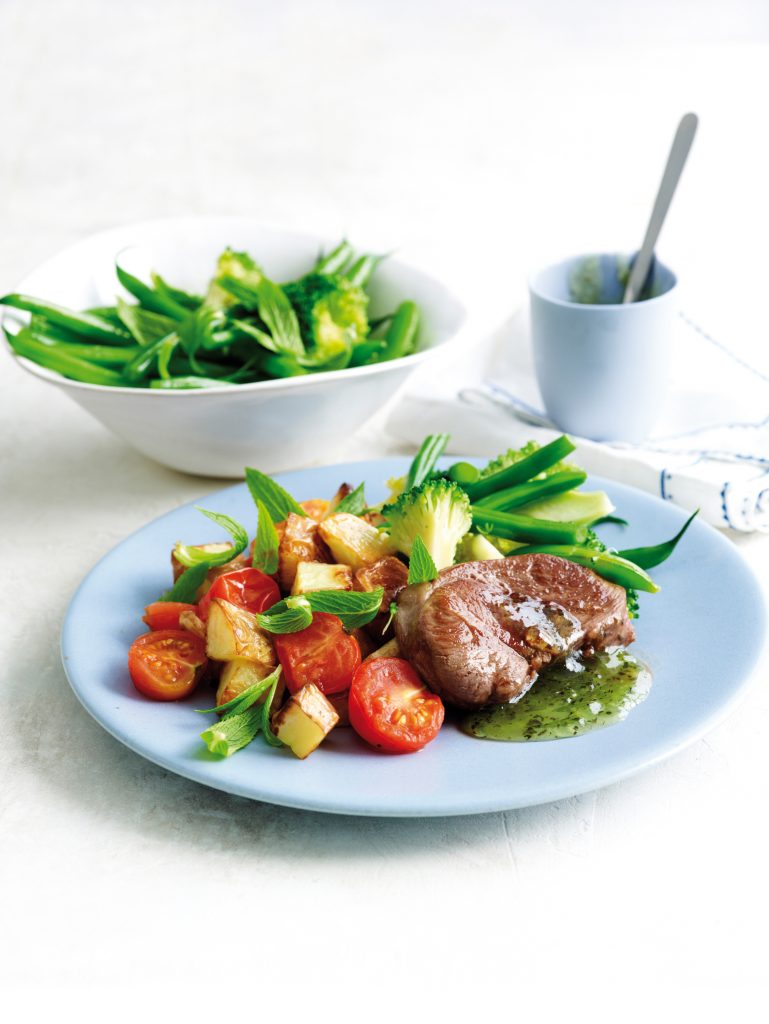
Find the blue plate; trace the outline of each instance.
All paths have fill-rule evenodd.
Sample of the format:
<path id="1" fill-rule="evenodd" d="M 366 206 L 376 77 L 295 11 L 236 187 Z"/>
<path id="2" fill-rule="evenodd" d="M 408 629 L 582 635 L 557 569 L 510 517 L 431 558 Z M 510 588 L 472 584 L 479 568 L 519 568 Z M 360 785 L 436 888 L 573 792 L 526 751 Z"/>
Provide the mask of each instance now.
<path id="1" fill-rule="evenodd" d="M 169 551 L 177 539 L 197 540 L 206 533 L 206 523 L 190 503 L 158 519 L 127 538 L 97 564 L 75 594 L 63 625 L 62 648 L 64 667 L 76 695 L 94 718 L 115 737 L 142 756 L 189 779 L 238 795 L 292 807 L 360 815 L 413 816 L 469 814 L 515 808 L 560 799 L 612 783 L 657 762 L 697 739 L 724 716 L 743 690 L 762 649 L 765 631 L 765 606 L 757 582 L 733 545 L 715 530 L 696 520 L 672 559 L 653 572 L 663 590 L 655 596 L 642 595 L 636 648 L 655 673 L 651 695 L 624 722 L 578 737 L 544 742 L 508 743 L 472 739 L 448 725 L 428 748 L 416 755 L 386 756 L 367 748 L 350 729 L 337 729 L 307 761 L 298 761 L 289 751 L 270 748 L 259 739 L 226 761 L 208 754 L 198 736 L 208 721 L 193 710 L 211 705 L 211 692 L 200 692 L 183 702 L 164 704 L 143 699 L 134 689 L 126 671 L 126 651 L 142 628 L 141 611 L 169 585 Z M 589 483 L 607 491 L 630 527 L 606 526 L 600 531 L 607 542 L 628 547 L 657 542 L 674 534 L 685 518 L 681 510 L 631 488 L 598 478 Z M 406 459 L 384 459 L 295 472 L 276 478 L 300 500 L 333 494 L 341 481 L 366 482 L 370 502 L 385 498 L 387 478 L 405 473 Z M 196 502 L 253 525 L 255 510 L 245 485 L 236 485 Z"/>

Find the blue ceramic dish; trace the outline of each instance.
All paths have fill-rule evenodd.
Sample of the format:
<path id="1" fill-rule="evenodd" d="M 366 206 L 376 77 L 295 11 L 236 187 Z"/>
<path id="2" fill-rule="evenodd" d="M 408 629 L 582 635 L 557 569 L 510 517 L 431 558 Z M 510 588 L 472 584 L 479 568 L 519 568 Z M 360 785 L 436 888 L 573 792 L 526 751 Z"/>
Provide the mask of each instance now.
<path id="1" fill-rule="evenodd" d="M 179 775 L 234 794 L 283 805 L 336 813 L 388 816 L 441 816 L 496 811 L 561 799 L 615 782 L 659 761 L 697 739 L 727 713 L 743 691 L 765 643 L 765 613 L 761 590 L 733 544 L 707 525 L 695 522 L 672 559 L 653 572 L 663 590 L 656 596 L 642 595 L 636 650 L 650 665 L 655 677 L 650 696 L 621 723 L 574 738 L 543 742 L 509 743 L 474 740 L 448 725 L 431 745 L 416 755 L 386 756 L 367 748 L 350 729 L 337 729 L 307 761 L 298 761 L 289 751 L 269 748 L 259 739 L 226 761 L 209 755 L 198 737 L 208 721 L 193 710 L 211 705 L 211 692 L 199 692 L 179 703 L 159 704 L 142 698 L 132 686 L 126 668 L 127 647 L 142 629 L 142 609 L 169 585 L 169 551 L 177 538 L 199 538 L 204 522 L 190 503 L 152 522 L 123 541 L 95 566 L 73 597 L 63 628 L 62 653 L 65 670 L 81 703 L 106 730 L 137 753 Z M 682 511 L 626 486 L 595 478 L 590 484 L 607 490 L 630 527 L 605 526 L 601 532 L 608 543 L 635 546 L 671 537 L 685 519 Z M 367 482 L 367 498 L 373 502 L 385 497 L 385 479 L 406 472 L 405 459 L 384 459 L 301 471 L 276 478 L 300 500 L 333 494 L 340 482 Z M 202 504 L 253 525 L 255 512 L 245 485 L 237 485 L 204 498 Z"/>

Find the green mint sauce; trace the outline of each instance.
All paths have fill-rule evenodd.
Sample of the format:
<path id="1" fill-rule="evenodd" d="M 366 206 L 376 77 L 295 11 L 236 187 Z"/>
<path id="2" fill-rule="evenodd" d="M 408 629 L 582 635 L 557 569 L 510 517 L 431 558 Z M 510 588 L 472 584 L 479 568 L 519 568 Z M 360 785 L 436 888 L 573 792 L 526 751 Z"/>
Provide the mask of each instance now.
<path id="1" fill-rule="evenodd" d="M 479 738 L 507 741 L 545 740 L 575 736 L 622 721 L 639 704 L 647 697 L 651 687 L 652 677 L 649 668 L 626 649 L 612 649 L 585 660 L 571 655 L 565 662 L 542 673 L 527 693 L 516 703 L 488 707 L 468 714 L 461 723 L 462 731 Z"/>

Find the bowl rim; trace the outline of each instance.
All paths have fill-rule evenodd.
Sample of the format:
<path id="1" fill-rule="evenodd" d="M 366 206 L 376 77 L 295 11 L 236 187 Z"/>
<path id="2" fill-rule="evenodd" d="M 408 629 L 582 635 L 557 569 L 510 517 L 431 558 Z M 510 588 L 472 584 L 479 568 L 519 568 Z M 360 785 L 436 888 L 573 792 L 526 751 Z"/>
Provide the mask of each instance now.
<path id="1" fill-rule="evenodd" d="M 94 384 L 73 380 L 17 354 L 10 345 L 4 331 L 0 331 L 2 343 L 16 363 L 27 372 L 41 379 L 65 388 L 95 393 L 167 397 L 172 396 L 179 400 L 205 397 L 271 392 L 359 378 L 417 366 L 438 352 L 456 344 L 467 331 L 469 319 L 468 305 L 451 287 L 428 271 L 410 262 L 393 258 L 392 262 L 401 267 L 412 270 L 444 290 L 458 308 L 461 321 L 453 334 L 427 349 L 380 363 L 241 384 L 230 383 L 210 388 L 166 389 Z M 309 241 L 325 243 L 326 235 L 320 232 L 300 231 L 267 222 L 256 217 L 189 215 L 154 218 L 118 225 L 89 234 L 56 251 L 25 274 L 12 291 L 24 292 L 27 281 L 50 264 L 70 252 L 98 240 L 133 230 L 187 225 L 214 224 L 251 225 L 262 230 Z M 4 327 L 14 311 L 9 307 L 0 307 L 0 327 Z"/>

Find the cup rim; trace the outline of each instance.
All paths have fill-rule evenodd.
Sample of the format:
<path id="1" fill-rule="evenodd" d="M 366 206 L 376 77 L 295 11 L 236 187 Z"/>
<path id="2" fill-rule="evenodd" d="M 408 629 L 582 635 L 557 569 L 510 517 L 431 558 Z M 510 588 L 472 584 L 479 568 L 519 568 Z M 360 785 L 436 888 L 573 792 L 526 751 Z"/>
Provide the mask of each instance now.
<path id="1" fill-rule="evenodd" d="M 635 307 L 646 307 L 657 304 L 667 299 L 677 291 L 679 283 L 677 274 L 665 263 L 658 259 L 656 263 L 672 277 L 672 285 L 661 294 L 651 298 L 631 303 L 582 303 L 571 300 L 560 299 L 547 294 L 535 284 L 537 279 L 547 271 L 585 259 L 606 256 L 627 256 L 627 254 L 616 251 L 607 251 L 576 254 L 544 265 L 529 273 L 527 282 L 529 293 L 549 304 L 575 310 L 588 311 L 597 310 L 614 311 L 625 310 Z"/>

